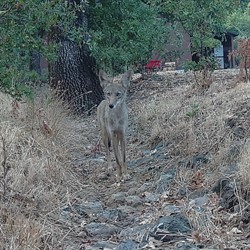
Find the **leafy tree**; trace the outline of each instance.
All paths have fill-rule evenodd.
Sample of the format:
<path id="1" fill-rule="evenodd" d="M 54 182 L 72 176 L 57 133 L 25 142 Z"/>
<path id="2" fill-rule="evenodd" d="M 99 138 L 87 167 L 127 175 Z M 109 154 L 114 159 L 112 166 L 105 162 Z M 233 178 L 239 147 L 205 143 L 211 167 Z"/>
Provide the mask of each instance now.
<path id="1" fill-rule="evenodd" d="M 64 25 L 60 25 L 64 32 L 68 32 L 67 28 L 73 19 L 71 15 L 65 17 L 65 12 L 69 11 L 67 6 L 63 4 L 58 0 L 45 1 L 35 0 L 26 1 L 22 0 L 18 1 L 12 0 L 4 0 L 0 2 L 0 57 L 0 86 L 2 90 L 7 92 L 16 97 L 19 98 L 24 94 L 31 96 L 31 92 L 28 87 L 29 83 L 33 82 L 39 79 L 39 68 L 34 66 L 34 61 L 31 60 L 35 52 L 40 54 L 49 60 L 53 60 L 56 55 L 56 44 L 46 42 L 46 35 L 52 27 L 59 24 L 63 20 Z"/>
<path id="2" fill-rule="evenodd" d="M 227 26 L 230 28 L 236 29 L 239 33 L 240 37 L 247 38 L 249 38 L 250 36 L 250 3 L 246 4 L 242 4 L 241 8 L 237 8 L 229 17 L 228 19 Z"/>
<path id="3" fill-rule="evenodd" d="M 154 48 L 158 48 L 160 44 L 164 42 L 164 36 L 166 29 L 163 21 L 158 18 L 156 8 L 148 5 L 139 0 L 134 1 L 130 0 L 113 1 L 109 0 L 91 1 L 88 4 L 84 2 L 76 0 L 68 0 L 74 8 L 76 18 L 74 24 L 74 28 L 78 28 L 83 34 L 83 39 L 77 43 L 74 39 L 69 39 L 69 37 L 60 35 L 60 30 L 55 31 L 52 39 L 60 43 L 60 47 L 58 60 L 54 63 L 50 69 L 52 77 L 52 86 L 56 87 L 71 104 L 75 110 L 85 111 L 89 111 L 101 101 L 103 95 L 97 76 L 97 69 L 101 67 L 112 73 L 117 73 L 122 72 L 124 68 L 141 62 L 148 58 Z"/>
<path id="4" fill-rule="evenodd" d="M 97 60 L 100 67 L 104 68 L 108 71 L 113 72 L 122 72 L 124 68 L 139 63 L 145 63 L 150 57 L 154 49 L 160 52 L 166 44 L 167 36 L 169 33 L 170 26 L 166 26 L 164 19 L 159 16 L 158 11 L 159 11 L 155 4 L 147 4 L 140 0 L 122 0 L 118 1 L 110 0 L 101 0 L 91 6 L 90 11 L 90 30 L 91 40 L 90 44 L 91 52 Z"/>
<path id="5" fill-rule="evenodd" d="M 103 0 L 98 1 L 72 0 L 63 1 L 57 0 L 44 1 L 38 0 L 27 1 L 23 0 L 5 0 L 0 3 L 0 83 L 1 88 L 16 97 L 20 97 L 24 94 L 30 95 L 28 85 L 39 79 L 39 55 L 47 59 L 49 63 L 49 74 L 51 86 L 59 90 L 58 93 L 71 104 L 74 109 L 82 112 L 91 109 L 101 101 L 103 94 L 97 76 L 98 66 L 103 67 L 112 72 L 120 72 L 126 67 L 145 61 L 154 49 L 159 49 L 161 44 L 164 44 L 167 30 L 163 21 L 158 16 L 156 6 L 152 4 L 147 4 L 142 1 L 123 0 L 119 1 Z"/>
<path id="6" fill-rule="evenodd" d="M 239 0 L 189 0 L 183 1 L 163 0 L 162 3 L 163 11 L 170 22 L 175 22 L 180 23 L 183 28 L 190 36 L 190 47 L 193 61 L 187 63 L 185 69 L 192 70 L 195 74 L 200 76 L 196 82 L 204 88 L 208 88 L 212 81 L 211 74 L 218 66 L 218 64 L 214 57 L 211 56 L 212 48 L 219 46 L 220 41 L 214 37 L 221 37 L 223 40 L 223 36 L 226 30 L 226 20 L 228 15 L 233 12 L 234 9 L 239 6 Z"/>
<path id="7" fill-rule="evenodd" d="M 190 35 L 191 41 L 191 53 L 200 53 L 200 56 L 205 56 L 209 54 L 209 48 L 214 48 L 218 44 L 218 40 L 216 40 L 214 36 L 223 34 L 225 31 L 225 21 L 227 17 L 239 4 L 239 0 L 189 0 L 183 1 L 163 0 L 163 11 L 170 21 L 175 22 L 179 22 L 185 30 Z"/>
<path id="8" fill-rule="evenodd" d="M 88 44 L 89 40 L 88 35 L 88 6 L 87 2 L 79 0 L 68 0 L 67 2 L 75 17 L 73 24 L 70 27 L 71 31 L 65 34 L 61 28 L 57 26 L 53 27 L 52 32 L 49 33 L 49 40 L 59 45 L 58 55 L 56 61 L 50 63 L 49 69 L 51 81 L 51 86 L 56 89 L 58 94 L 69 103 L 72 109 L 77 113 L 87 112 L 89 114 L 95 106 L 99 104 L 103 98 L 103 92 L 101 88 L 97 74 L 98 69 L 97 68 L 95 59 L 91 55 Z"/>

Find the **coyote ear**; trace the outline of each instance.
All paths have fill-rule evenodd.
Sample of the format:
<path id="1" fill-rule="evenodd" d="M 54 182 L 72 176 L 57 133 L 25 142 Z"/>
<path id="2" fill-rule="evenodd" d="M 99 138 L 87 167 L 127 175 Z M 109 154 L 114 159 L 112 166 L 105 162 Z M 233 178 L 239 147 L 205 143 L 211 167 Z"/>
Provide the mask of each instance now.
<path id="1" fill-rule="evenodd" d="M 101 69 L 99 72 L 99 78 L 101 86 L 104 87 L 105 86 L 105 82 L 109 80 L 109 78 L 107 74 Z"/>
<path id="2" fill-rule="evenodd" d="M 131 78 L 132 78 L 133 71 L 131 70 L 127 70 L 129 71 L 125 72 L 122 78 L 122 85 L 126 87 L 127 89 L 129 87 Z"/>

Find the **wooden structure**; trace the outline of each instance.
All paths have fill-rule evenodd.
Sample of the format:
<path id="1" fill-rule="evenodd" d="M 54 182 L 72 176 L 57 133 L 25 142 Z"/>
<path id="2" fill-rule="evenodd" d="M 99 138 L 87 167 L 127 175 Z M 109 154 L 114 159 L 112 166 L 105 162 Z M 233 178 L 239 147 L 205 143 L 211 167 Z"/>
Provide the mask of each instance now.
<path id="1" fill-rule="evenodd" d="M 214 49 L 214 53 L 213 53 L 215 57 L 218 61 L 221 69 L 224 69 L 233 68 L 237 65 L 235 65 L 235 60 L 231 53 L 234 49 L 234 39 L 238 34 L 235 32 L 231 32 L 227 31 L 223 36 L 219 37 L 220 36 L 214 37 L 217 39 L 221 41 L 221 45 L 219 47 L 215 48 Z"/>

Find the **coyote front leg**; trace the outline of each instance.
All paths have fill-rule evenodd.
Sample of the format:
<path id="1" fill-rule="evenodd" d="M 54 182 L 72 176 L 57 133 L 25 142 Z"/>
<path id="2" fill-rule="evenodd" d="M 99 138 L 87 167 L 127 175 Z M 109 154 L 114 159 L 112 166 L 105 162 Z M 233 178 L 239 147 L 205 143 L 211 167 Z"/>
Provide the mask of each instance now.
<path id="1" fill-rule="evenodd" d="M 102 138 L 103 138 L 103 142 L 105 147 L 106 152 L 106 156 L 108 165 L 108 173 L 112 173 L 113 169 L 111 162 L 110 145 L 111 147 L 110 143 L 111 144 L 109 137 L 107 135 L 103 135 Z"/>
<path id="2" fill-rule="evenodd" d="M 119 149 L 119 135 L 115 133 L 112 138 L 114 152 L 115 158 L 117 165 L 117 177 L 120 179 L 122 176 L 122 167 L 120 154 Z"/>
<path id="3" fill-rule="evenodd" d="M 130 177 L 127 170 L 126 155 L 126 137 L 124 132 L 122 135 L 121 133 L 120 143 L 121 147 L 122 159 L 122 173 L 125 179 L 128 179 Z"/>

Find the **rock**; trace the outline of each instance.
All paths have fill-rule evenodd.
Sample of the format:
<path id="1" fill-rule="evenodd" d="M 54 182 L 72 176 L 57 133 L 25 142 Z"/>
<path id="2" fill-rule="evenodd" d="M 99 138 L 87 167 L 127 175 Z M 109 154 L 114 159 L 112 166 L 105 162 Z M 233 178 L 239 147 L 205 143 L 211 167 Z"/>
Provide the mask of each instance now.
<path id="1" fill-rule="evenodd" d="M 238 205 L 239 201 L 235 194 L 235 182 L 231 181 L 227 179 L 220 179 L 217 183 L 212 189 L 212 191 L 217 193 L 221 198 L 220 205 L 223 207 L 232 211 L 234 210 L 234 206 Z"/>
<path id="2" fill-rule="evenodd" d="M 73 221 L 73 219 L 75 223 L 76 222 L 75 218 L 73 217 L 75 217 L 75 213 L 73 213 L 72 207 L 67 205 L 63 207 L 59 210 L 61 210 L 60 213 L 61 219 L 64 220 Z M 88 215 L 87 214 L 83 214 L 82 217 L 88 217 Z M 79 222 L 80 224 L 80 221 Z"/>
<path id="3" fill-rule="evenodd" d="M 143 166 L 150 165 L 151 160 L 152 162 L 152 157 L 144 157 L 142 158 L 138 158 L 140 159 L 133 160 L 129 162 L 128 163 L 128 167 L 131 168 L 135 167 L 135 166 L 137 167 L 136 171 L 144 172 L 145 171 L 144 168 L 138 168 L 143 165 Z"/>
<path id="4" fill-rule="evenodd" d="M 205 196 L 208 192 L 209 191 L 203 188 L 198 188 L 200 189 L 193 190 L 191 193 L 191 190 L 188 194 L 188 198 L 189 200 L 193 200 L 197 198 L 199 198 Z"/>
<path id="5" fill-rule="evenodd" d="M 99 223 L 93 222 L 91 223 L 86 225 L 85 228 L 86 231 L 89 235 L 94 236 L 102 236 L 100 237 L 106 236 L 110 236 L 114 234 L 115 233 L 117 233 L 121 230 L 116 226 L 111 224 L 103 223 Z"/>
<path id="6" fill-rule="evenodd" d="M 68 205 L 65 206 L 61 208 L 61 212 L 60 213 L 63 218 L 64 219 L 73 221 L 76 223 L 81 223 L 82 219 L 84 218 L 88 218 L 103 212 L 103 208 L 102 203 L 98 201 L 93 201 L 95 202 L 87 202 L 79 204 L 73 204 L 72 206 Z"/>
<path id="7" fill-rule="evenodd" d="M 250 208 L 248 208 L 244 210 L 242 216 L 241 221 L 242 219 L 242 222 L 248 225 L 249 225 L 250 219 Z"/>
<path id="8" fill-rule="evenodd" d="M 135 195 L 137 193 L 138 189 L 135 187 L 131 188 L 130 188 L 127 193 L 129 194 L 127 195 Z"/>
<path id="9" fill-rule="evenodd" d="M 206 195 L 204 195 L 204 196 L 196 198 L 192 200 L 191 200 L 189 204 L 192 206 L 201 207 L 205 206 L 208 202 L 209 201 L 209 197 Z"/>
<path id="10" fill-rule="evenodd" d="M 116 249 L 117 246 L 118 245 L 113 242 L 105 241 L 99 241 L 101 242 L 97 242 L 95 245 L 91 246 L 91 249 L 101 250 L 99 249 L 111 250 Z"/>
<path id="11" fill-rule="evenodd" d="M 187 187 L 180 187 L 178 192 L 178 196 L 181 197 L 186 197 L 189 191 Z"/>
<path id="12" fill-rule="evenodd" d="M 157 239 L 159 238 L 157 234 L 159 233 L 157 232 L 163 232 L 165 231 L 169 233 L 175 233 L 179 232 L 184 233 L 190 233 L 191 231 L 191 227 L 187 219 L 183 216 L 178 214 L 177 215 L 173 214 L 175 215 L 166 216 L 159 218 L 157 222 L 155 224 L 151 229 L 150 232 L 151 232 L 151 236 L 155 237 Z"/>
<path id="13" fill-rule="evenodd" d="M 151 182 L 148 182 L 144 183 L 138 190 L 139 195 L 141 193 L 145 193 L 143 192 L 147 191 L 153 187 L 153 184 Z"/>
<path id="14" fill-rule="evenodd" d="M 121 243 L 117 246 L 116 250 L 134 250 L 138 249 L 137 246 L 139 245 L 132 240 L 128 240 L 126 241 L 125 241 Z"/>
<path id="15" fill-rule="evenodd" d="M 126 197 L 126 201 L 128 205 L 132 205 L 130 206 L 136 207 L 140 205 L 142 205 L 142 201 L 141 198 L 135 195 L 131 196 Z"/>
<path id="16" fill-rule="evenodd" d="M 198 250 L 201 249 L 192 243 L 183 242 L 179 242 L 175 245 L 176 249 L 181 250 Z"/>
<path id="17" fill-rule="evenodd" d="M 122 217 L 122 212 L 117 209 L 107 209 L 105 210 L 101 213 L 98 214 L 99 217 L 102 217 L 108 220 L 113 221 L 117 221 L 121 219 Z"/>
<path id="18" fill-rule="evenodd" d="M 219 195 L 220 195 L 224 188 L 228 185 L 229 181 L 228 179 L 219 179 L 216 184 L 212 187 L 211 191 Z"/>
<path id="19" fill-rule="evenodd" d="M 89 216 L 96 214 L 97 214 L 103 211 L 103 206 L 101 202 L 97 201 L 93 202 L 87 202 L 79 204 L 74 204 L 73 206 L 74 210 L 78 212 L 80 215 L 84 216 L 86 213 Z"/>
<path id="20" fill-rule="evenodd" d="M 106 172 L 102 172 L 98 174 L 97 177 L 98 179 L 103 180 L 108 180 L 109 178 L 108 174 Z"/>
<path id="21" fill-rule="evenodd" d="M 162 174 L 160 177 L 160 178 L 156 183 L 157 187 L 156 188 L 156 193 L 161 194 L 167 190 L 168 188 L 168 187 L 173 180 L 175 175 L 175 171 L 177 171 L 173 168 L 170 168 L 167 172 Z"/>
<path id="22" fill-rule="evenodd" d="M 124 214 L 130 214 L 136 212 L 136 209 L 134 207 L 123 205 L 125 206 L 120 206 L 116 209 L 122 212 Z"/>
<path id="23" fill-rule="evenodd" d="M 240 126 L 238 127 L 236 127 L 231 130 L 233 130 L 233 134 L 240 139 L 244 139 L 246 132 L 244 128 Z"/>
<path id="24" fill-rule="evenodd" d="M 166 214 L 171 214 L 180 213 L 182 209 L 182 207 L 174 205 L 167 205 L 163 207 L 163 212 Z"/>
<path id="25" fill-rule="evenodd" d="M 123 204 L 125 202 L 126 198 L 126 193 L 124 192 L 117 192 L 119 193 L 112 194 L 109 200 L 109 203 L 114 203 Z"/>
<path id="26" fill-rule="evenodd" d="M 124 229 L 121 230 L 119 235 L 121 238 L 128 239 L 140 239 L 141 242 L 147 241 L 148 239 L 148 235 L 149 229 L 154 225 L 150 224 L 143 224 L 145 225 L 141 225 L 133 227 L 128 227 Z"/>
<path id="27" fill-rule="evenodd" d="M 231 163 L 237 163 L 238 158 L 240 155 L 241 151 L 243 147 L 242 145 L 238 143 L 239 144 L 236 144 L 232 145 L 227 155 L 227 156 Z"/>
<path id="28" fill-rule="evenodd" d="M 159 201 L 159 200 L 161 196 L 161 194 L 157 194 L 146 192 L 145 193 L 145 201 L 149 203 Z"/>
<path id="29" fill-rule="evenodd" d="M 130 206 L 120 206 L 116 209 L 120 212 L 119 216 L 120 214 L 119 221 L 120 219 L 123 223 L 123 227 L 125 224 L 129 225 L 137 219 L 138 215 L 135 214 L 138 213 L 138 208 L 137 208 Z"/>
<path id="30" fill-rule="evenodd" d="M 211 154 L 207 152 L 207 153 L 198 154 L 194 156 L 190 159 L 191 158 L 184 160 L 180 161 L 178 164 L 179 166 L 187 168 L 198 168 L 200 165 L 205 164 L 211 161 Z"/>
<path id="31" fill-rule="evenodd" d="M 165 151 L 165 147 L 163 145 L 161 141 L 160 144 L 157 145 L 153 148 L 155 149 L 149 150 L 143 150 L 142 152 L 145 156 L 146 157 L 150 157 L 158 160 L 162 160 L 166 159 Z M 154 144 L 153 142 L 152 144 Z"/>
<path id="32" fill-rule="evenodd" d="M 206 152 L 208 153 L 204 153 L 193 156 L 191 160 L 189 162 L 187 166 L 188 167 L 192 168 L 196 168 L 202 164 L 206 164 L 206 163 L 210 162 L 212 157 L 211 157 L 210 153 Z"/>
<path id="33" fill-rule="evenodd" d="M 237 118 L 235 117 L 229 117 L 229 118 L 225 120 L 226 125 L 230 127 L 231 128 L 235 127 L 237 124 Z"/>

